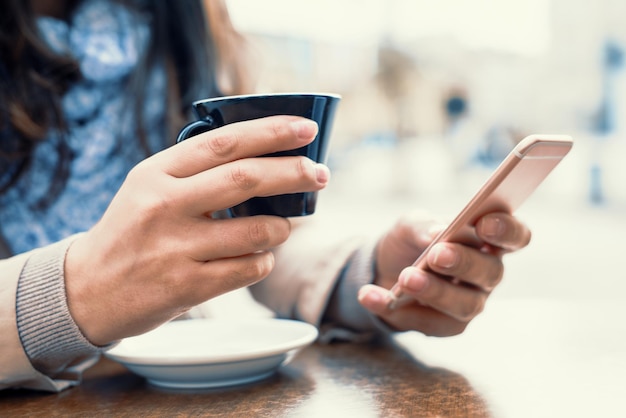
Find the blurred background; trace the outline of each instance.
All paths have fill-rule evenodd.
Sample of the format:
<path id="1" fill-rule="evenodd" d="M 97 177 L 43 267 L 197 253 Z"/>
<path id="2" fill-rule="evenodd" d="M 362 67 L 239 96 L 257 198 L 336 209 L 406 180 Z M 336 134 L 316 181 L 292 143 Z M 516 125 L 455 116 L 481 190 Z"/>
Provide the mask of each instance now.
<path id="1" fill-rule="evenodd" d="M 448 221 L 482 183 L 518 140 L 532 133 L 570 134 L 576 140 L 573 151 L 517 213 L 533 230 L 533 243 L 521 252 L 508 256 L 506 277 L 494 298 L 525 298 L 624 299 L 626 276 L 621 264 L 626 226 L 626 77 L 624 66 L 626 47 L 626 2 L 620 0 L 575 1 L 571 0 L 326 0 L 265 0 L 261 2 L 227 0 L 234 26 L 247 38 L 257 92 L 320 91 L 338 93 L 343 97 L 334 127 L 329 165 L 334 173 L 331 186 L 321 194 L 318 212 L 334 219 L 343 228 L 365 229 L 374 234 L 389 226 L 400 213 L 422 208 Z"/>

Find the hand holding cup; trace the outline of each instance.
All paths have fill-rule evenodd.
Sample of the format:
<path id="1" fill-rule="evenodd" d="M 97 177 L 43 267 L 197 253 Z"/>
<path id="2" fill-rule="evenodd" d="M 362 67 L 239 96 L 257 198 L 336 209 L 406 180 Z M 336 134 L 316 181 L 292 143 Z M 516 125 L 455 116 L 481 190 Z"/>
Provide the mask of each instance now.
<path id="1" fill-rule="evenodd" d="M 144 160 L 131 171 L 99 222 L 73 242 L 68 251 L 64 268 L 67 299 L 70 313 L 85 337 L 95 345 L 104 345 L 119 339 L 143 333 L 185 312 L 196 305 L 226 292 L 253 284 L 268 275 L 275 263 L 271 249 L 283 243 L 290 234 L 290 221 L 278 216 L 249 216 L 215 220 L 211 214 L 259 196 L 314 192 L 325 187 L 329 177 L 328 168 L 301 156 L 257 157 L 308 146 L 318 134 L 318 125 L 313 121 L 299 116 L 275 116 L 231 124 L 200 134 Z"/>

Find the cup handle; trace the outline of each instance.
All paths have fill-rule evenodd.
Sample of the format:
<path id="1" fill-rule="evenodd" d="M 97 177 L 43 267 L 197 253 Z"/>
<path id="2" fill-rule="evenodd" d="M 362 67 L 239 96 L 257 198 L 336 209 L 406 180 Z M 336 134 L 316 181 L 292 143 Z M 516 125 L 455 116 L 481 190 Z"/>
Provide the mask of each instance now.
<path id="1" fill-rule="evenodd" d="M 181 142 L 189 138 L 210 130 L 214 127 L 211 121 L 199 120 L 190 123 L 185 126 L 179 133 L 177 137 L 176 142 L 177 143 Z"/>

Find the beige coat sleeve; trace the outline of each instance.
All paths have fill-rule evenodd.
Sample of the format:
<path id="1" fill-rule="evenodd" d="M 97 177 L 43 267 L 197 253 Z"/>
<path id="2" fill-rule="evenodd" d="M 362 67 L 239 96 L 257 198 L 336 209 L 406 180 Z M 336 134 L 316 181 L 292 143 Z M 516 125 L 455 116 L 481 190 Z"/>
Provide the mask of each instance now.
<path id="1" fill-rule="evenodd" d="M 59 391 L 76 384 L 80 381 L 83 371 L 94 364 L 98 360 L 98 355 L 80 355 L 62 350 L 62 354 L 68 357 L 65 367 L 57 372 L 51 377 L 38 371 L 32 364 L 24 347 L 18 328 L 18 322 L 16 305 L 17 291 L 20 279 L 34 259 L 47 260 L 53 264 L 62 265 L 66 247 L 72 238 L 56 244 L 6 259 L 0 260 L 0 389 L 11 388 L 24 388 L 48 391 Z M 53 310 L 48 311 L 48 307 L 54 305 L 66 306 L 63 298 L 45 301 L 40 296 L 28 301 L 29 305 L 43 311 L 41 317 L 50 320 L 55 316 Z M 62 272 L 58 275 L 49 279 L 63 281 Z M 56 340 L 64 340 L 60 335 Z"/>
<path id="2" fill-rule="evenodd" d="M 313 217 L 292 220 L 292 232 L 287 242 L 275 250 L 276 265 L 269 277 L 250 288 L 252 294 L 260 302 L 276 312 L 278 316 L 302 320 L 319 326 L 337 280 L 351 255 L 366 242 L 366 238 L 353 235 L 342 234 L 336 224 L 324 222 L 321 217 Z"/>
<path id="3" fill-rule="evenodd" d="M 31 253 L 26 253 L 8 259 L 0 260 L 0 389 L 11 387 L 25 387 L 50 391 L 60 390 L 63 385 L 38 372 L 32 366 L 24 350 L 18 333 L 16 315 L 16 294 L 18 281 L 22 270 Z"/>

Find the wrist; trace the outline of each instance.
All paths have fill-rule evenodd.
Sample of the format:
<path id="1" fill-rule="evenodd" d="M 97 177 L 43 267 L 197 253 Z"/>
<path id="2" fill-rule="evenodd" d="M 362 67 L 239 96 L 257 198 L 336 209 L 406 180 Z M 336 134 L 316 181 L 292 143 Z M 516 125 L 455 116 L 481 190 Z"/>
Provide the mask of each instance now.
<path id="1" fill-rule="evenodd" d="M 95 289 L 97 282 L 94 276 L 99 269 L 93 266 L 94 258 L 88 248 L 88 238 L 87 233 L 74 240 L 69 247 L 66 254 L 64 268 L 64 276 L 66 299 L 69 312 L 78 328 L 87 340 L 97 346 L 104 346 L 115 340 L 114 338 L 106 338 L 106 333 L 101 327 L 99 318 L 106 318 L 100 311 L 98 301 L 103 299 L 106 295 L 102 295 Z M 95 294 L 99 296 L 94 298 Z"/>

